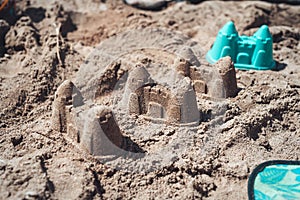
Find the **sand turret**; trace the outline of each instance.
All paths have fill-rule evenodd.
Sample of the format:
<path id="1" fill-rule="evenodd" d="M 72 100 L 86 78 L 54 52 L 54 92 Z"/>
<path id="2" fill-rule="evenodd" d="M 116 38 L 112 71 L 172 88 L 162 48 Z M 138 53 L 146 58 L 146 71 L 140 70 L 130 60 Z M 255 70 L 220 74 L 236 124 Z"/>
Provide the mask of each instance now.
<path id="1" fill-rule="evenodd" d="M 80 145 L 91 154 L 96 156 L 111 155 L 115 155 L 119 153 L 123 143 L 123 137 L 120 129 L 113 116 L 112 112 L 109 108 L 102 106 L 96 106 L 89 110 L 84 114 L 85 123 L 83 128 L 80 141 Z"/>
<path id="2" fill-rule="evenodd" d="M 142 66 L 137 66 L 129 72 L 128 78 L 127 81 L 125 88 L 124 94 L 122 100 L 122 106 L 126 107 L 130 110 L 135 109 L 133 108 L 137 106 L 134 104 L 130 104 L 130 99 L 135 98 L 133 93 L 139 88 L 144 87 L 142 86 L 148 85 L 153 83 L 155 82 L 151 79 L 150 75 L 146 69 Z"/>

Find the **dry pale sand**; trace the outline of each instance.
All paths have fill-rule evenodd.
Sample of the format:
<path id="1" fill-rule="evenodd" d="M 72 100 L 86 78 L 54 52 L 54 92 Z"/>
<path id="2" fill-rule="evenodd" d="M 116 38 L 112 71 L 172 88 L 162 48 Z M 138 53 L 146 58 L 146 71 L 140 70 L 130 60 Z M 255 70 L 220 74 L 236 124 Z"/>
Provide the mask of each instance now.
<path id="1" fill-rule="evenodd" d="M 9 19 L 5 15 L 0 21 L 0 116 L 0 199 L 247 199 L 247 180 L 252 170 L 261 162 L 274 159 L 289 160 L 299 160 L 300 131 L 300 7 L 296 5 L 249 1 L 207 1 L 194 5 L 183 2 L 169 5 L 166 9 L 156 12 L 138 10 L 115 0 L 99 1 L 94 0 L 46 1 L 16 1 L 17 19 Z M 205 55 L 214 41 L 219 29 L 229 20 L 233 20 L 240 34 L 251 35 L 262 25 L 267 23 L 273 36 L 274 58 L 277 64 L 276 71 L 246 71 L 236 70 L 237 94 L 230 98 L 218 91 L 218 65 L 210 66 L 205 60 Z M 55 91 L 66 80 L 71 80 L 82 94 L 85 102 L 69 102 L 73 113 L 78 113 L 76 124 L 82 132 L 73 138 L 63 130 L 53 128 L 55 109 Z M 158 104 L 150 104 L 153 108 L 148 117 L 144 107 L 137 108 L 129 96 L 138 86 L 127 85 L 128 80 L 133 80 L 137 74 L 151 87 L 152 97 L 165 106 L 166 110 L 161 111 Z M 191 93 L 191 84 L 185 74 L 174 72 L 174 67 L 183 66 L 186 62 L 200 70 L 207 85 L 209 96 Z M 89 141 L 91 132 L 100 129 L 93 120 L 99 111 L 101 116 L 105 116 L 102 127 L 118 151 L 107 152 L 99 147 L 93 147 Z M 180 99 L 179 104 L 189 106 L 179 118 L 172 112 L 173 94 Z M 140 90 L 136 93 L 144 98 L 135 101 L 145 105 L 147 92 Z M 95 157 L 87 153 L 86 149 L 100 154 Z M 127 114 L 128 112 L 145 114 L 140 116 Z M 167 115 L 167 120 L 155 119 Z M 96 141 L 106 146 L 110 142 Z M 98 136 L 103 137 L 102 131 Z"/>

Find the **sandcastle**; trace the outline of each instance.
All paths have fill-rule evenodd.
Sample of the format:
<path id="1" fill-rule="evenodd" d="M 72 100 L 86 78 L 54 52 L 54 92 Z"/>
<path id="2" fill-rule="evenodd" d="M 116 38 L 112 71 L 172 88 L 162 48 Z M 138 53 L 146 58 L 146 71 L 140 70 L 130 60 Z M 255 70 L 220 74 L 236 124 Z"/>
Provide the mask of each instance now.
<path id="1" fill-rule="evenodd" d="M 123 130 L 119 127 L 114 115 L 113 107 L 107 106 L 101 104 L 101 98 L 106 97 L 110 98 L 113 88 L 122 77 L 120 74 L 127 75 L 125 86 L 121 93 L 121 99 L 116 107 L 122 109 L 127 117 L 137 117 L 141 120 L 151 121 L 149 123 L 164 123 L 171 126 L 198 126 L 201 122 L 201 111 L 197 105 L 197 100 L 213 99 L 235 97 L 237 90 L 237 86 L 234 67 L 230 57 L 225 57 L 219 61 L 214 67 L 205 66 L 200 68 L 193 65 L 183 59 L 174 60 L 175 70 L 178 76 L 173 86 L 163 85 L 153 80 L 146 67 L 142 65 L 138 65 L 132 68 L 124 67 L 119 63 L 115 63 L 107 67 L 100 76 L 98 88 L 92 88 L 95 94 L 93 102 L 87 103 L 80 91 L 72 82 L 68 80 L 63 82 L 57 90 L 53 105 L 52 124 L 53 130 L 64 133 L 82 148 L 94 156 L 113 155 L 117 155 L 119 151 L 126 148 L 123 139 Z"/>
<path id="2" fill-rule="evenodd" d="M 139 29 L 112 37 L 102 42 L 91 54 L 78 71 L 76 79 L 72 82 L 67 80 L 58 87 L 53 104 L 52 124 L 53 130 L 60 132 L 74 143 L 94 156 L 124 155 L 131 151 L 130 146 L 135 145 L 140 153 L 139 145 L 130 140 L 129 135 L 151 137 L 151 132 L 158 127 L 167 127 L 185 130 L 196 129 L 202 122 L 203 111 L 201 106 L 209 101 L 217 101 L 235 96 L 237 92 L 237 86 L 235 69 L 230 57 L 221 58 L 214 66 L 203 62 L 201 47 L 181 34 L 160 29 Z M 145 43 L 135 42 L 136 37 L 144 38 Z M 134 131 L 129 134 L 127 124 L 134 127 Z M 146 125 L 146 130 L 138 127 Z"/>
<path id="3" fill-rule="evenodd" d="M 168 88 L 158 84 L 154 82 L 151 78 L 149 72 L 143 67 L 139 66 L 132 70 L 129 74 L 128 80 L 126 85 L 123 99 L 123 103 L 127 107 L 129 114 L 144 115 L 149 119 L 155 120 L 159 120 L 164 121 L 168 123 L 179 123 L 186 124 L 193 123 L 198 124 L 200 119 L 200 114 L 197 107 L 196 95 L 188 78 L 184 78 L 179 84 L 181 87 L 174 90 Z"/>

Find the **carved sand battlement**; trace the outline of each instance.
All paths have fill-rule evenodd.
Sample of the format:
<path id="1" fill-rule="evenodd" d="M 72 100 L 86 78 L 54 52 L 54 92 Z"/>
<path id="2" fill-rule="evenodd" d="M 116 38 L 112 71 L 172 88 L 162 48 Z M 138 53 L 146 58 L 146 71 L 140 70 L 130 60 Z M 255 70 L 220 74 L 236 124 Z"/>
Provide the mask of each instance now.
<path id="1" fill-rule="evenodd" d="M 232 62 L 230 57 L 224 57 L 215 64 L 215 68 L 202 68 L 191 66 L 190 63 L 185 60 L 181 59 L 175 61 L 176 65 L 176 70 L 184 76 L 189 77 L 192 81 L 194 89 L 197 93 L 205 94 L 209 97 L 216 98 L 223 98 L 234 97 L 237 92 L 237 88 L 236 75 L 233 62 Z"/>
<path id="2" fill-rule="evenodd" d="M 171 123 L 183 124 L 188 123 L 193 123 L 198 124 L 200 120 L 200 114 L 198 108 L 197 109 L 196 95 L 191 85 L 190 79 L 186 78 L 178 83 L 176 89 L 171 89 L 165 86 L 160 85 L 154 82 L 145 68 L 140 66 L 130 71 L 123 98 L 123 102 L 127 107 L 129 114 L 143 115 L 147 119 L 154 121 L 161 121 Z"/>

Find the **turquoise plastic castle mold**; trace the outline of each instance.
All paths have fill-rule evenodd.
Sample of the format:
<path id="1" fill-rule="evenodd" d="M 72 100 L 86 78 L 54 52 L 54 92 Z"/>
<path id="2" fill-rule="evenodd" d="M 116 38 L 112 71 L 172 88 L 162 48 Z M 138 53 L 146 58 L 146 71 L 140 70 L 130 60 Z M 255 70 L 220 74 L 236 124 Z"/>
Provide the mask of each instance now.
<path id="1" fill-rule="evenodd" d="M 234 24 L 231 20 L 229 22 L 225 24 L 223 28 L 220 30 L 212 47 L 206 55 L 206 59 L 209 63 L 213 64 L 221 58 L 229 55 L 234 63 L 235 68 L 247 70 L 253 69 L 258 70 L 269 70 L 275 68 L 275 62 L 273 59 L 273 48 L 272 50 L 273 41 L 272 36 L 267 25 L 261 26 L 253 36 L 244 36 L 246 35 L 239 36 Z"/>

